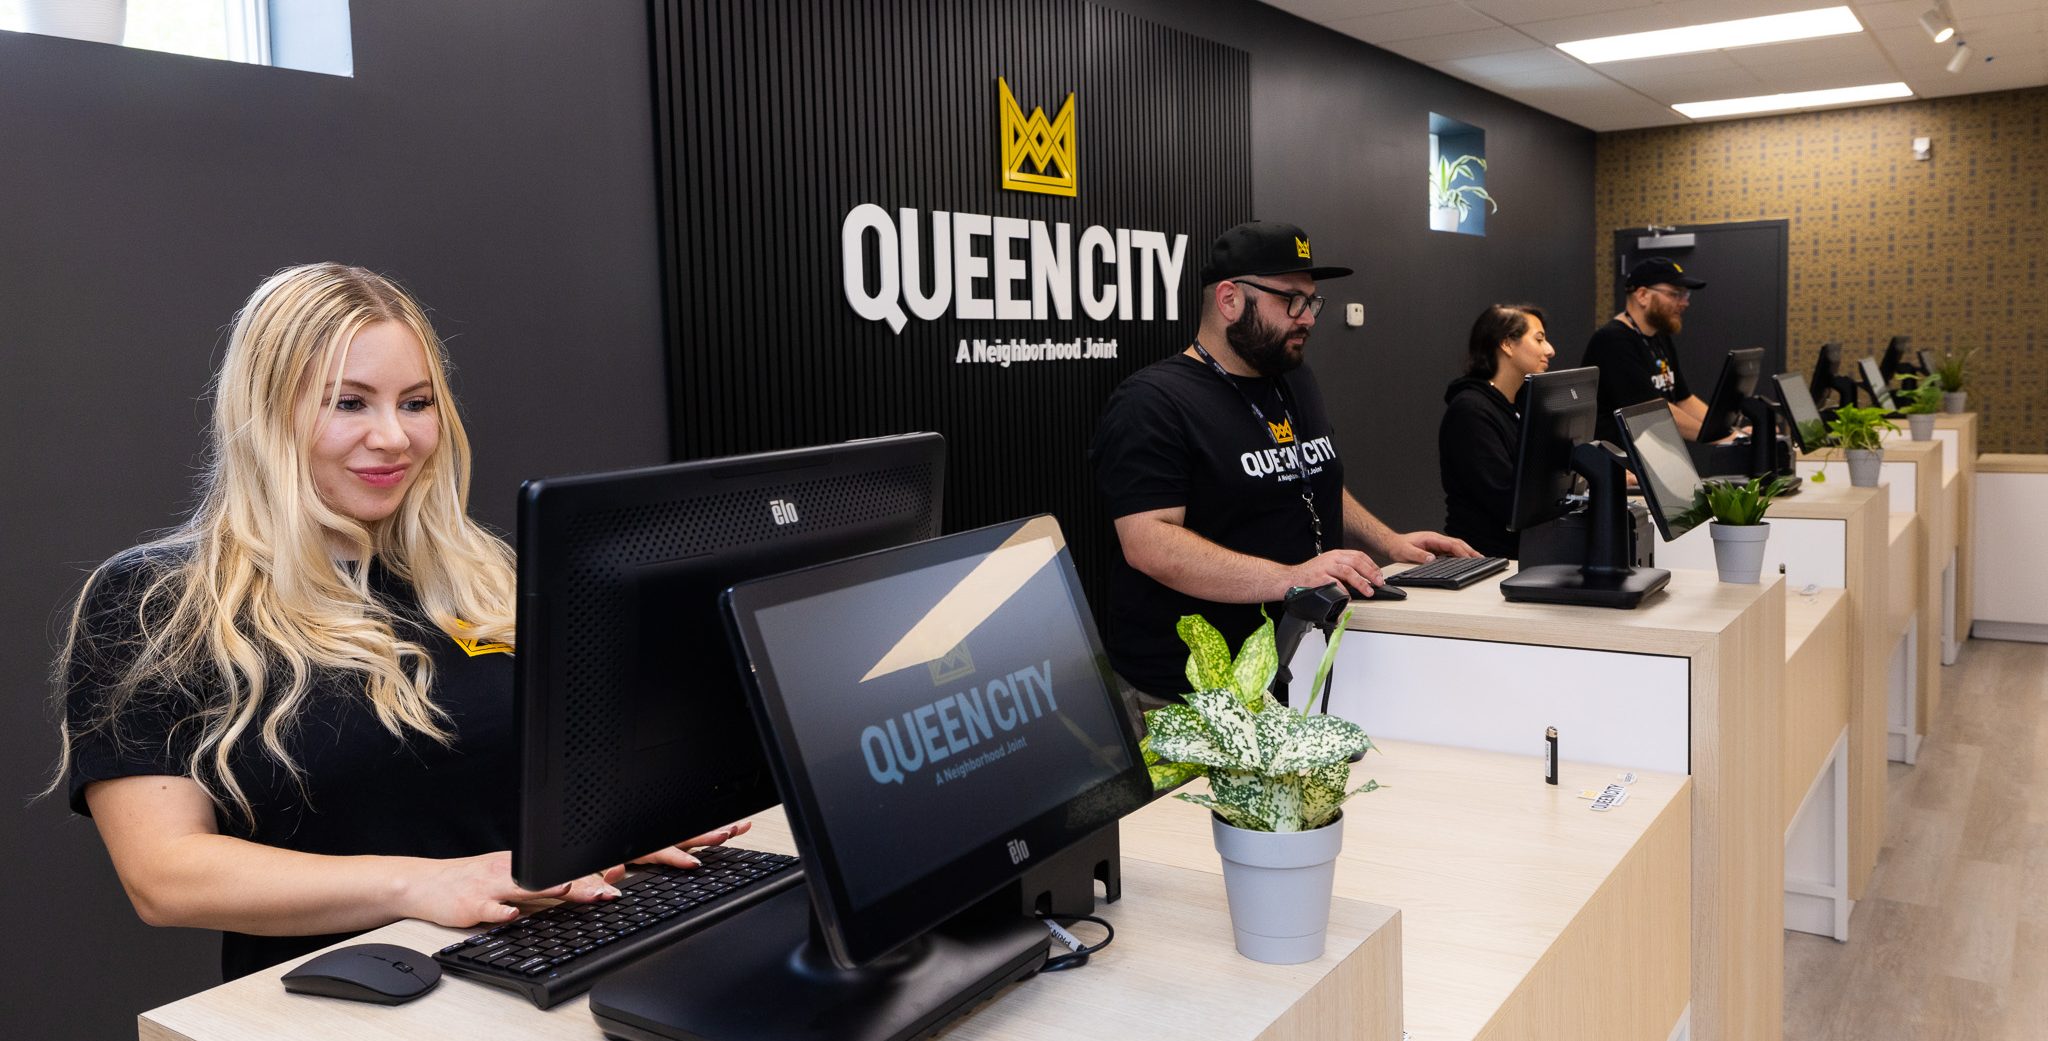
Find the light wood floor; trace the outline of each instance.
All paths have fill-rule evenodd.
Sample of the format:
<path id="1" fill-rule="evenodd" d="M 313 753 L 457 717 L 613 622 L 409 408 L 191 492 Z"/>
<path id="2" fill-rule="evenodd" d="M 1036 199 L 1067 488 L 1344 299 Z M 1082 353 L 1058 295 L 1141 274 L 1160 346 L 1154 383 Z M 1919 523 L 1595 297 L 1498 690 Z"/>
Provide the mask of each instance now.
<path id="1" fill-rule="evenodd" d="M 1853 912 L 1848 943 L 1787 931 L 1785 1041 L 2037 1041 L 2048 1038 L 2048 645 L 1973 640 L 1967 642 L 1956 665 L 1943 669 L 1944 699 L 1915 766 L 1891 764 L 1886 838 L 1870 891 Z"/>

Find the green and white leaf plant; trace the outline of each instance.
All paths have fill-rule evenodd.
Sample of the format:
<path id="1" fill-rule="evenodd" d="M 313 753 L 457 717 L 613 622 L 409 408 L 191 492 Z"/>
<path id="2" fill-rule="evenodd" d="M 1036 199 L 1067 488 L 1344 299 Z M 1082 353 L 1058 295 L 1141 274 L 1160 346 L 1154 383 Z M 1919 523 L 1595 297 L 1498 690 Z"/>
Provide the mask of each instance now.
<path id="1" fill-rule="evenodd" d="M 1899 428 L 1888 419 L 1883 409 L 1845 405 L 1837 408 L 1828 425 L 1829 449 L 1823 452 L 1822 471 L 1814 476 L 1815 482 L 1824 482 L 1827 452 L 1836 447 L 1842 448 L 1848 457 L 1852 486 L 1873 487 L 1877 484 L 1882 460 L 1883 436 L 1885 432 L 1896 432 Z"/>
<path id="2" fill-rule="evenodd" d="M 1156 790 L 1168 790 L 1196 777 L 1208 778 L 1209 793 L 1179 793 L 1176 797 L 1209 809 L 1226 824 L 1249 831 L 1300 832 L 1324 827 L 1336 818 L 1345 799 L 1380 788 L 1375 780 L 1350 789 L 1350 761 L 1375 746 L 1359 726 L 1340 717 L 1311 713 L 1306 696 L 1300 712 L 1280 703 L 1269 691 L 1278 667 L 1273 621 L 1268 619 L 1246 640 L 1233 660 L 1224 637 L 1206 619 L 1193 615 L 1182 617 L 1176 629 L 1190 651 L 1185 673 L 1193 689 L 1183 703 L 1146 712 L 1149 732 L 1142 745 Z M 1323 655 L 1309 692 L 1320 690 L 1345 630 L 1340 620 Z"/>
<path id="3" fill-rule="evenodd" d="M 1455 210 L 1457 222 L 1465 221 L 1475 204 L 1474 200 L 1484 200 L 1494 213 L 1498 211 L 1498 204 L 1478 181 L 1476 170 L 1486 169 L 1486 159 L 1470 154 L 1455 157 L 1439 155 L 1430 172 L 1429 184 L 1430 203 L 1433 211 Z M 1474 183 L 1457 184 L 1461 178 Z M 1456 230 L 1454 226 L 1438 230 Z"/>

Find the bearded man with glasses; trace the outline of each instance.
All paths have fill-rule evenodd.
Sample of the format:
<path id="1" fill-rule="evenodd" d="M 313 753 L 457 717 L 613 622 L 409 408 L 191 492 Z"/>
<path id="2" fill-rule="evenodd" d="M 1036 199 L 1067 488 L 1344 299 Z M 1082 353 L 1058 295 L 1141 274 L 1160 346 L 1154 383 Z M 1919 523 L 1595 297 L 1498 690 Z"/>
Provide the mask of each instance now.
<path id="1" fill-rule="evenodd" d="M 1357 597 L 1369 597 L 1385 583 L 1375 560 L 1424 563 L 1439 555 L 1478 556 L 1465 542 L 1433 532 L 1394 533 L 1344 488 L 1342 469 L 1320 392 L 1302 354 L 1324 302 L 1316 283 L 1352 274 L 1349 268 L 1315 266 L 1306 232 L 1290 223 L 1250 222 L 1230 229 L 1215 241 L 1201 275 L 1199 324 L 1193 344 L 1127 378 L 1109 400 L 1090 450 L 1098 485 L 1113 518 L 1120 551 L 1114 559 L 1103 635 L 1112 665 L 1151 708 L 1189 690 L 1183 668 L 1188 654 L 1175 629 L 1180 616 L 1198 613 L 1216 626 L 1234 651 L 1267 617 L 1280 617 L 1280 601 L 1291 588 L 1343 583 Z"/>
<path id="2" fill-rule="evenodd" d="M 1619 445 L 1619 431 L 1613 418 L 1615 410 L 1662 397 L 1669 405 L 1677 426 L 1686 441 L 1695 439 L 1707 414 L 1707 405 L 1695 395 L 1682 374 L 1672 337 L 1682 331 L 1683 319 L 1693 292 L 1707 283 L 1686 274 L 1680 265 L 1667 257 L 1650 257 L 1636 264 L 1626 279 L 1627 296 L 1624 310 L 1592 334 L 1580 365 L 1599 368 L 1597 438 Z"/>

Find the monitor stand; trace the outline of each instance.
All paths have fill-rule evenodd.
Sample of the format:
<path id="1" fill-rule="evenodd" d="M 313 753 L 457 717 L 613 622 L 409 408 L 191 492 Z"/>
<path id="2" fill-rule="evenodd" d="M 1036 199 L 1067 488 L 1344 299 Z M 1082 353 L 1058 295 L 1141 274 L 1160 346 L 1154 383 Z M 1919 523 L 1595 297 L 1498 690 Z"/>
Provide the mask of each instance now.
<path id="1" fill-rule="evenodd" d="M 1504 596 L 1508 601 L 1594 606 L 1631 609 L 1668 583 L 1671 573 L 1665 569 L 1632 567 L 1624 469 L 1619 454 L 1610 446 L 1598 441 L 1577 445 L 1572 452 L 1572 468 L 1588 480 L 1586 553 L 1584 565 L 1542 565 L 1526 568 L 1499 583 Z"/>
<path id="2" fill-rule="evenodd" d="M 1017 914 L 1015 893 L 1006 890 L 870 966 L 848 971 L 831 959 L 810 906 L 808 886 L 795 886 L 685 938 L 608 977 L 590 992 L 590 1011 L 606 1036 L 641 1041 L 901 1041 L 931 1034 L 1012 983 L 1034 973 L 1045 960 L 1049 934 L 1042 921 Z"/>

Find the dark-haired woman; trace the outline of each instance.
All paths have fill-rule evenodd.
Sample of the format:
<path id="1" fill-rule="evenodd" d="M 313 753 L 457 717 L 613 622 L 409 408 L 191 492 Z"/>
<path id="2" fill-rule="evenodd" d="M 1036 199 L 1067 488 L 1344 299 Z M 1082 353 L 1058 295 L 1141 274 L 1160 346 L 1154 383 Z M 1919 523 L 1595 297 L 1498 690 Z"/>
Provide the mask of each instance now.
<path id="1" fill-rule="evenodd" d="M 1527 375 L 1546 371 L 1555 352 L 1546 337 L 1544 313 L 1535 306 L 1495 304 L 1485 309 L 1474 323 L 1468 341 L 1468 372 L 1450 384 L 1445 395 L 1447 407 L 1438 432 L 1441 482 L 1446 496 L 1445 534 L 1464 540 L 1482 554 L 1513 559 L 1518 556 L 1518 535 L 1508 530 L 1520 420 L 1517 398 Z"/>

